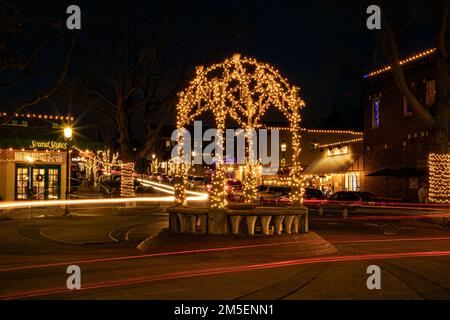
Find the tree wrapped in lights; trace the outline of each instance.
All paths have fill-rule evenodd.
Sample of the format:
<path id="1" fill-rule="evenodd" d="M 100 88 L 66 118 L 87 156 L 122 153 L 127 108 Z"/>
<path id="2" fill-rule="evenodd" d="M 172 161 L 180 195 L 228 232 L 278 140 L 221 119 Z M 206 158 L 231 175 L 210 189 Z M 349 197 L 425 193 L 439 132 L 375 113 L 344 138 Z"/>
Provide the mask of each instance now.
<path id="1" fill-rule="evenodd" d="M 186 185 L 187 181 L 186 180 L 187 164 L 183 160 L 184 156 L 184 151 L 182 147 L 184 140 L 185 129 L 179 129 L 177 137 L 177 143 L 178 141 L 177 150 L 177 157 L 174 161 L 176 165 L 175 166 L 174 189 L 174 201 L 176 206 L 183 206 L 187 204 L 186 199 Z"/>
<path id="2" fill-rule="evenodd" d="M 292 195 L 292 205 L 300 205 L 302 201 L 301 180 L 301 168 L 299 159 L 300 149 L 300 110 L 305 106 L 304 102 L 298 95 L 299 89 L 288 84 L 287 79 L 282 78 L 278 71 L 266 64 L 253 59 L 237 54 L 221 63 L 212 65 L 206 69 L 199 65 L 196 70 L 196 77 L 192 80 L 187 88 L 179 94 L 179 102 L 177 106 L 177 125 L 179 129 L 183 128 L 204 112 L 211 111 L 214 116 L 217 128 L 219 132 L 218 147 L 223 151 L 223 135 L 227 115 L 245 130 L 248 153 L 245 166 L 244 195 L 246 202 L 254 202 L 257 198 L 256 159 L 253 156 L 251 139 L 247 133 L 262 127 L 261 120 L 268 109 L 272 106 L 278 109 L 289 120 L 293 139 L 292 143 L 294 151 L 293 156 L 293 167 L 291 173 L 293 190 Z M 225 193 L 225 177 L 222 154 L 216 160 L 216 172 L 213 178 L 213 185 L 211 197 L 211 208 L 222 208 L 226 206 Z M 178 203 L 179 199 L 174 200 Z"/>
<path id="3" fill-rule="evenodd" d="M 430 154 L 428 159 L 429 173 L 429 201 L 436 203 L 450 203 L 450 154 Z"/>
<path id="4" fill-rule="evenodd" d="M 257 186 L 257 174 L 256 169 L 257 165 L 255 157 L 256 150 L 255 149 L 253 135 L 253 130 L 245 130 L 245 138 L 248 148 L 245 170 L 245 176 L 243 186 L 243 190 L 244 202 L 249 203 L 253 203 L 258 201 Z"/>
<path id="5" fill-rule="evenodd" d="M 121 192 L 120 192 L 122 197 L 133 197 L 135 196 L 134 185 L 134 180 L 133 176 L 134 172 L 134 163 L 123 163 L 121 166 Z"/>

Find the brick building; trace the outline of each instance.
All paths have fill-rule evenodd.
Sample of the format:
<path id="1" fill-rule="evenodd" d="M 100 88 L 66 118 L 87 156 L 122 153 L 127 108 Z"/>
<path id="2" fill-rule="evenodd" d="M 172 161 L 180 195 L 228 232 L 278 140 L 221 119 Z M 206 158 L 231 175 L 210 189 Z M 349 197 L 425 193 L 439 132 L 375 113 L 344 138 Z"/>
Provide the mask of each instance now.
<path id="1" fill-rule="evenodd" d="M 412 201 L 417 200 L 417 190 L 422 182 L 427 182 L 427 163 L 431 134 L 431 128 L 427 127 L 423 122 L 413 111 L 400 91 L 396 84 L 389 67 L 384 67 L 365 75 L 364 86 L 364 171 L 366 176 L 365 183 L 366 190 L 378 195 L 394 197 Z M 435 82 L 433 76 L 433 65 L 434 48 L 404 59 L 402 63 L 408 83 L 421 102 L 433 111 L 435 99 Z M 367 175 L 386 168 L 397 169 L 406 167 L 419 170 L 424 174 L 414 174 L 403 177 L 373 177 Z"/>

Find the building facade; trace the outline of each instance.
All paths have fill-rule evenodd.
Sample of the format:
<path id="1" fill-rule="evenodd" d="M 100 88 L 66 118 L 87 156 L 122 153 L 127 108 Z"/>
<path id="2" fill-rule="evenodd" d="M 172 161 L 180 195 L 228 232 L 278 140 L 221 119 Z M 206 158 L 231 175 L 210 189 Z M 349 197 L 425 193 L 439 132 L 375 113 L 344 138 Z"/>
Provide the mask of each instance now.
<path id="1" fill-rule="evenodd" d="M 11 118 L 6 112 L 1 112 L 0 117 L 0 136 L 0 200 L 12 201 L 17 200 L 53 200 L 65 198 L 66 186 L 68 145 L 63 136 L 63 127 L 72 123 L 73 118 L 69 116 L 62 116 L 35 114 L 14 114 L 11 120 L 5 124 L 3 120 Z"/>
<path id="2" fill-rule="evenodd" d="M 417 201 L 417 190 L 421 184 L 427 182 L 427 161 L 432 130 L 424 124 L 421 118 L 415 114 L 400 91 L 396 84 L 389 67 L 384 67 L 365 75 L 364 86 L 364 172 L 366 176 L 366 190 L 378 195 L 397 198 L 410 201 Z M 411 89 L 432 114 L 435 102 L 435 88 L 433 56 L 434 50 L 432 49 L 407 58 L 402 61 L 402 66 Z M 401 169 L 407 168 L 404 172 L 412 172 L 401 177 L 379 176 L 368 176 L 385 169 Z"/>

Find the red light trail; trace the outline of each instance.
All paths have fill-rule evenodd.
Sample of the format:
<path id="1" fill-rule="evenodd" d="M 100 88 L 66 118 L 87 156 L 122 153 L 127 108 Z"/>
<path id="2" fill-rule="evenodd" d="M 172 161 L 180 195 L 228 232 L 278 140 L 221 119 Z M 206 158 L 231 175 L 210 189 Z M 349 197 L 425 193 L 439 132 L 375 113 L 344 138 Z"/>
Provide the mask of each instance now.
<path id="1" fill-rule="evenodd" d="M 290 241 L 271 243 L 223 247 L 174 251 L 154 253 L 139 255 L 124 256 L 107 258 L 94 259 L 74 261 L 57 262 L 53 263 L 22 266 L 4 268 L 0 269 L 0 272 L 6 272 L 55 267 L 75 264 L 80 265 L 80 264 L 101 263 L 150 258 L 166 256 L 181 255 L 227 251 L 239 250 L 264 247 L 271 247 L 304 243 L 304 244 L 323 243 L 323 240 L 311 240 L 307 241 L 299 240 L 294 241 Z M 379 239 L 327 239 L 333 244 L 358 243 L 375 243 L 413 241 L 450 241 L 450 237 L 419 237 L 415 238 L 401 238 Z"/>
<path id="2" fill-rule="evenodd" d="M 214 275 L 239 272 L 257 270 L 285 267 L 317 263 L 338 262 L 343 262 L 369 260 L 380 260 L 409 258 L 432 257 L 450 256 L 450 251 L 423 251 L 421 252 L 404 252 L 396 253 L 374 254 L 352 255 L 324 257 L 309 258 L 281 261 L 267 263 L 237 266 L 213 268 L 209 269 L 191 270 L 141 277 L 95 283 L 86 285 L 78 290 L 70 290 L 66 288 L 50 288 L 42 290 L 23 292 L 10 295 L 0 296 L 1 300 L 21 299 L 56 294 L 72 292 L 77 292 L 95 289 L 106 288 L 136 284 L 150 283 L 151 282 Z"/>

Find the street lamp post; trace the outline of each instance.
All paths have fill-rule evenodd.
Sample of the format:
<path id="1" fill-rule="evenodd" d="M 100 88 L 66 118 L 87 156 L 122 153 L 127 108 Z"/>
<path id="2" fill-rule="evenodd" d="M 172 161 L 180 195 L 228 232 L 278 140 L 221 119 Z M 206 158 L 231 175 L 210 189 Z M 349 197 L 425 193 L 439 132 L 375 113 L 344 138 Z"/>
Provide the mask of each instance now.
<path id="1" fill-rule="evenodd" d="M 283 141 L 281 145 L 282 157 L 282 161 L 284 167 L 285 161 L 285 153 L 287 149 L 287 146 L 285 142 Z"/>
<path id="2" fill-rule="evenodd" d="M 68 200 L 70 199 L 70 168 L 70 142 L 72 138 L 73 131 L 71 127 L 65 127 L 64 130 L 64 138 L 67 143 L 66 144 L 66 186 L 65 199 Z M 65 207 L 64 211 L 64 215 L 66 216 L 70 214 L 70 208 L 68 204 L 66 204 Z"/>
<path id="3" fill-rule="evenodd" d="M 152 176 L 154 173 L 155 175 L 157 170 L 156 167 L 156 155 L 154 154 L 152 154 L 152 159 L 151 172 Z"/>

